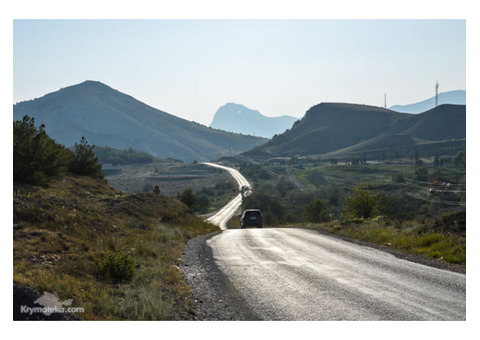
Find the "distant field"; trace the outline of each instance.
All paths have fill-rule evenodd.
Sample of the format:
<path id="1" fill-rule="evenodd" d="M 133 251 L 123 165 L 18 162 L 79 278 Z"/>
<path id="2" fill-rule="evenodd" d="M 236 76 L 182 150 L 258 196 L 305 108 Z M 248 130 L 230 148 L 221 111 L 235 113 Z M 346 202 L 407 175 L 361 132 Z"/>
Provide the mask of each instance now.
<path id="1" fill-rule="evenodd" d="M 115 188 L 129 193 L 152 192 L 154 186 L 158 185 L 162 194 L 168 196 L 175 197 L 187 189 L 191 189 L 203 204 L 201 208 L 197 213 L 203 214 L 212 212 L 220 208 L 238 193 L 238 187 L 236 182 L 227 172 L 200 164 L 196 163 L 186 163 L 175 160 L 160 160 L 156 159 L 152 164 L 128 165 L 121 167 L 121 173 L 106 177 L 109 185 Z"/>
<path id="2" fill-rule="evenodd" d="M 199 190 L 203 187 L 214 187 L 216 183 L 223 182 L 228 182 L 235 183 L 233 179 L 226 172 L 217 170 L 211 167 L 195 163 L 185 163 L 174 160 L 155 160 L 153 164 L 135 165 L 127 165 L 122 167 L 122 173 L 106 177 L 110 186 L 129 193 L 152 191 L 155 185 L 159 185 L 162 193 L 168 196 L 174 196 L 187 188 L 191 188 L 195 191 Z"/>

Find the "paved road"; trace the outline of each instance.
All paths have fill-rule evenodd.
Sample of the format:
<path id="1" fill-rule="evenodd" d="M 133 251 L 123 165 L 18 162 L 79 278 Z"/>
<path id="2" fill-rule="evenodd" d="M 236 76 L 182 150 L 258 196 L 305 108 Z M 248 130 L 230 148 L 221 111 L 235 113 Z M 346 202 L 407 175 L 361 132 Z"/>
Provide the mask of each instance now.
<path id="1" fill-rule="evenodd" d="M 242 204 L 242 194 L 240 193 L 232 199 L 229 203 L 213 215 L 208 218 L 207 217 L 207 221 L 213 224 L 218 226 L 222 230 L 226 230 L 226 224 L 231 218 Z M 250 183 L 240 174 L 238 170 L 228 167 L 220 165 L 213 163 L 208 163 L 206 162 L 201 164 L 203 164 L 224 170 L 229 172 L 232 177 L 236 180 L 240 191 L 244 187 L 251 189 Z"/>
<path id="2" fill-rule="evenodd" d="M 466 320 L 466 275 L 442 270 L 399 259 L 390 254 L 372 248 L 361 246 L 307 230 L 299 229 L 236 229 L 225 231 L 209 240 L 208 244 L 212 249 L 216 264 L 229 279 L 243 297 L 254 313 L 264 320 Z"/>

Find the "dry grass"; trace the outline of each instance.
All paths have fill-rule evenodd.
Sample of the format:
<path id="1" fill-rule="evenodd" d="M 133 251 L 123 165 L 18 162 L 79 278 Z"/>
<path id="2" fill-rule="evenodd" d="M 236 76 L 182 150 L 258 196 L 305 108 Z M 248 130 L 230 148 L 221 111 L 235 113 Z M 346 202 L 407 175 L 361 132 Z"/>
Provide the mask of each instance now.
<path id="1" fill-rule="evenodd" d="M 462 266 L 466 266 L 466 237 L 452 233 L 444 233 L 426 229 L 424 225 L 416 225 L 411 223 L 402 227 L 394 226 L 387 221 L 380 218 L 365 221 L 361 219 L 348 221 L 341 223 L 337 221 L 329 223 L 315 224 L 309 224 L 306 227 L 325 231 L 342 236 L 394 248 L 406 252 L 420 255 L 442 261 Z"/>
<path id="2" fill-rule="evenodd" d="M 103 182 L 84 177 L 66 177 L 53 182 L 48 187 L 36 187 L 14 184 L 14 231 L 13 248 L 14 282 L 27 285 L 39 291 L 55 292 L 61 300 L 72 299 L 75 306 L 84 307 L 86 312 L 79 317 L 92 320 L 114 320 L 118 319 L 141 320 L 167 320 L 180 313 L 187 303 L 188 288 L 176 268 L 186 239 L 215 231 L 215 227 L 188 213 L 185 207 L 176 200 L 161 195 L 149 194 L 127 195 L 110 187 Z M 131 259 L 134 264 L 133 276 L 111 277 L 102 271 L 104 260 L 112 253 L 123 255 L 118 258 Z M 121 260 L 118 264 L 131 262 Z"/>

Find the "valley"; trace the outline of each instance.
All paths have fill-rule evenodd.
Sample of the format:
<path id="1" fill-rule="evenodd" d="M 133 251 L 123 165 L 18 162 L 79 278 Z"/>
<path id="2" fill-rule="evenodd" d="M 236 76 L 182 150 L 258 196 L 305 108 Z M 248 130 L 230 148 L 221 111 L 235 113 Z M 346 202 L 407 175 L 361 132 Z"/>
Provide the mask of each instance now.
<path id="1" fill-rule="evenodd" d="M 37 123 L 52 121 L 52 126 L 35 128 L 33 119 L 15 123 L 14 155 L 17 180 L 14 185 L 14 288 L 16 292 L 54 291 L 62 300 L 72 298 L 87 309 L 82 318 L 94 320 L 157 320 L 222 318 L 214 308 L 206 316 L 202 314 L 215 298 L 200 309 L 192 276 L 201 275 L 208 281 L 219 277 L 220 284 L 214 284 L 234 306 L 238 306 L 246 319 L 342 319 L 353 320 L 376 319 L 413 320 L 464 319 L 464 305 L 461 300 L 453 314 L 440 314 L 422 308 L 410 315 L 402 305 L 392 314 L 367 312 L 368 298 L 359 293 L 357 306 L 348 306 L 348 314 L 330 314 L 324 310 L 293 308 L 286 314 L 279 313 L 282 303 L 272 311 L 264 308 L 237 294 L 252 294 L 235 286 L 256 285 L 255 280 L 237 281 L 228 259 L 233 244 L 244 244 L 236 257 L 250 256 L 257 247 L 257 255 L 274 269 L 279 249 L 298 253 L 297 240 L 293 246 L 281 235 L 298 235 L 293 238 L 310 239 L 310 235 L 324 235 L 381 251 L 402 259 L 453 272 L 459 287 L 452 296 L 463 296 L 462 275 L 466 270 L 466 107 L 461 105 L 442 105 L 424 113 L 413 115 L 370 106 L 340 103 L 324 103 L 314 106 L 288 129 L 269 140 L 199 127 L 175 118 L 176 124 L 166 127 L 178 135 L 154 142 L 144 133 L 146 126 L 156 134 L 170 118 L 150 108 L 138 117 L 139 125 L 130 120 L 134 117 L 120 106 L 105 108 L 105 98 L 92 111 L 101 115 L 79 128 L 46 113 L 51 98 L 65 94 L 61 91 L 42 99 Z M 96 124 L 110 125 L 102 119 L 110 114 L 117 119 L 118 134 L 97 149 L 82 138 L 83 147 L 67 148 L 49 137 L 50 131 L 61 141 L 70 127 L 78 133 L 84 128 L 91 132 L 95 142 Z M 246 209 L 261 209 L 265 231 L 239 234 L 239 214 Z M 87 83 L 68 91 L 100 92 L 145 109 L 143 105 L 102 85 Z M 313 254 L 324 245 L 324 238 L 319 236 L 315 251 L 302 244 L 300 248 Z M 239 188 L 237 172 L 242 174 L 252 192 Z M 13 107 L 18 116 L 22 108 L 37 105 L 35 101 Z M 280 244 L 262 248 L 266 241 L 254 241 L 255 236 Z M 180 259 L 182 254 L 191 259 L 194 272 Z M 73 167 L 84 156 L 84 173 Z M 184 248 L 190 240 L 199 247 L 194 251 Z M 343 285 L 332 285 L 332 295 L 344 289 Z M 390 310 L 390 301 L 381 300 L 382 309 Z M 151 152 L 159 144 L 168 153 Z M 215 297 L 216 293 L 206 288 L 201 294 Z M 271 296 L 262 295 L 263 302 L 271 304 Z M 231 234 L 240 239 L 223 243 Z M 214 166 L 202 163 L 206 160 L 216 159 Z M 239 147 L 234 149 L 229 138 L 235 139 Z M 126 114 L 129 118 L 121 123 L 117 118 Z M 139 145 L 130 138 L 145 138 Z M 43 138 L 44 142 L 35 144 L 35 138 Z M 88 163 L 96 172 L 88 173 Z M 197 263 L 203 258 L 211 264 Z M 300 279 L 292 276 L 290 284 Z M 412 292 L 412 299 L 422 299 Z M 222 302 L 222 311 L 229 310 Z"/>

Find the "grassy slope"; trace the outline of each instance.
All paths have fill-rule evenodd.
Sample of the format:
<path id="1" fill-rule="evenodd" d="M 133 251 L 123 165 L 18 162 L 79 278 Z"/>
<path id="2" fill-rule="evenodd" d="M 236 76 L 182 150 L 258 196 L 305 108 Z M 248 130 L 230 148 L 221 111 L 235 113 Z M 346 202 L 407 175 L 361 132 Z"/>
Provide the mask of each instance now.
<path id="1" fill-rule="evenodd" d="M 349 238 L 368 242 L 396 249 L 403 252 L 415 254 L 464 267 L 466 263 L 466 231 L 465 210 L 454 210 L 444 206 L 437 206 L 438 216 L 431 216 L 422 222 L 415 220 L 394 221 L 380 217 L 368 220 L 359 219 L 354 221 L 333 221 L 328 223 L 310 224 L 306 227 L 324 231 Z M 414 168 L 411 164 L 381 164 L 358 166 L 345 166 L 341 165 L 320 167 L 314 170 L 325 176 L 330 176 L 328 182 L 334 181 L 356 183 L 367 182 L 377 184 L 388 184 L 395 185 L 391 181 L 392 175 L 399 174 L 409 178 L 414 177 Z M 465 183 L 465 168 L 455 167 L 440 168 L 450 177 L 457 177 Z M 309 185 L 307 177 L 308 171 L 304 171 L 299 178 Z"/>
<path id="2" fill-rule="evenodd" d="M 61 300 L 73 299 L 73 305 L 85 308 L 85 313 L 79 316 L 85 319 L 132 319 L 172 319 L 188 310 L 187 295 L 189 291 L 176 266 L 186 239 L 215 231 L 215 227 L 188 213 L 183 205 L 176 201 L 161 195 L 149 194 L 128 195 L 112 188 L 106 184 L 86 177 L 68 177 L 54 181 L 48 187 L 37 187 L 14 184 L 14 231 L 13 247 L 14 283 L 27 285 L 39 291 L 55 292 Z M 116 282 L 102 274 L 99 265 L 110 251 L 125 254 L 135 261 L 135 274 L 130 282 Z"/>
<path id="3" fill-rule="evenodd" d="M 243 165 L 242 172 L 253 184 L 257 191 L 266 192 L 280 200 L 284 207 L 285 219 L 279 223 L 275 223 L 272 227 L 291 227 L 310 228 L 352 239 L 363 241 L 400 251 L 407 254 L 415 254 L 434 261 L 448 263 L 464 269 L 466 262 L 466 212 L 464 208 L 434 204 L 424 201 L 418 201 L 405 195 L 405 201 L 413 200 L 415 204 L 404 206 L 409 210 L 388 219 L 381 217 L 365 220 L 359 219 L 352 221 L 344 220 L 341 214 L 344 196 L 349 193 L 348 189 L 360 183 L 371 185 L 372 189 L 397 198 L 395 202 L 400 203 L 397 199 L 410 189 L 394 181 L 396 175 L 400 175 L 406 178 L 415 178 L 415 166 L 412 160 L 402 160 L 397 163 L 373 164 L 355 166 L 339 164 L 304 164 L 303 168 L 289 168 L 303 187 L 299 188 L 292 185 L 288 195 L 282 198 L 276 189 L 282 181 L 292 181 L 291 177 L 285 175 L 288 165 L 268 165 L 269 169 L 282 175 L 274 177 L 266 176 L 259 179 L 260 167 Z M 331 222 L 316 224 L 289 220 L 289 216 L 297 217 L 304 212 L 299 207 L 312 201 L 317 197 L 328 202 L 332 216 Z M 426 163 L 432 180 L 438 179 L 433 172 L 440 171 L 454 183 L 466 183 L 465 167 L 446 166 L 432 169 L 430 163 Z M 229 228 L 239 228 L 238 216 L 229 221 Z M 268 207 L 258 206 L 263 210 Z M 428 182 L 426 188 L 428 192 Z"/>
<path id="4" fill-rule="evenodd" d="M 347 221 L 343 222 L 336 221 L 328 223 L 314 224 L 309 224 L 304 227 L 319 230 L 356 240 L 364 241 L 398 250 L 402 252 L 414 254 L 465 268 L 466 264 L 466 237 L 457 233 L 443 232 L 410 223 L 408 227 L 395 227 L 392 222 L 381 218 L 373 218 L 375 219 Z"/>

